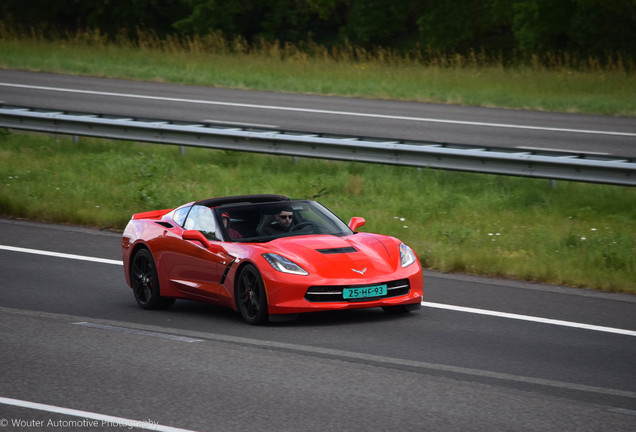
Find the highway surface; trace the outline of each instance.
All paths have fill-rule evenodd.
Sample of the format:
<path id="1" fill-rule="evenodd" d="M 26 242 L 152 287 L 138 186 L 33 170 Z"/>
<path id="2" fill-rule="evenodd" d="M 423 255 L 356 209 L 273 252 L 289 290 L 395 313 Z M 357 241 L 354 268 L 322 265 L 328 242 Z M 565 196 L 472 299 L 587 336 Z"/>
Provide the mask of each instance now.
<path id="1" fill-rule="evenodd" d="M 303 315 L 297 321 L 260 327 L 247 326 L 235 312 L 188 301 L 178 301 L 171 310 L 150 312 L 139 309 L 124 281 L 119 248 L 121 234 L 91 229 L 0 219 L 0 431 L 107 430 L 223 431 L 636 431 L 636 297 L 510 281 L 426 272 L 423 310 L 400 317 L 373 310 Z M 220 122 L 249 126 L 519 148 L 538 148 L 636 157 L 636 119 L 532 112 L 221 89 L 0 70 L 0 103 L 175 120 Z"/>
<path id="2" fill-rule="evenodd" d="M 0 70 L 0 103 L 51 109 L 69 110 L 199 122 L 227 123 L 236 125 L 396 139 L 403 139 L 526 149 L 559 150 L 584 154 L 618 156 L 632 158 L 636 157 L 636 118 L 564 114 L 378 100 L 275 93 L 143 82 L 4 70 Z"/>
<path id="3" fill-rule="evenodd" d="M 120 233 L 0 218 L 0 431 L 113 430 L 225 431 L 636 431 L 636 297 L 520 282 L 426 272 L 424 307 L 418 312 L 397 316 L 374 310 L 305 314 L 295 321 L 259 327 L 246 325 L 235 312 L 189 301 L 179 301 L 167 311 L 144 311 L 136 305 L 131 290 L 125 285 L 120 258 Z"/>

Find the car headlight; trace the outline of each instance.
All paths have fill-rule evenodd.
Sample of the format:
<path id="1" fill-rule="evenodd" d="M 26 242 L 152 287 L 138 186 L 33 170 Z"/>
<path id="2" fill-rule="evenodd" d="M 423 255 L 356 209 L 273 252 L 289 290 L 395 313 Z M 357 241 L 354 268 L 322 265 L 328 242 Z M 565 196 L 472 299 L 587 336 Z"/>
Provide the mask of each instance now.
<path id="1" fill-rule="evenodd" d="M 280 255 L 271 253 L 267 253 L 262 255 L 273 268 L 281 272 L 300 275 L 308 275 L 309 273 L 301 267 L 292 261 Z"/>
<path id="2" fill-rule="evenodd" d="M 403 243 L 399 245 L 401 264 L 402 267 L 406 267 L 412 264 L 417 260 L 416 256 L 414 252 L 410 247 Z"/>

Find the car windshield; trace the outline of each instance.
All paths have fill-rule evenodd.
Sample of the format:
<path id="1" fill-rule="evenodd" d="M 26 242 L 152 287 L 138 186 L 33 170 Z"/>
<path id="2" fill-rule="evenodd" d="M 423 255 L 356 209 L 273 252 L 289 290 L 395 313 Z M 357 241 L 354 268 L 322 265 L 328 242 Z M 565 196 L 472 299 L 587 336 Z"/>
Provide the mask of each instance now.
<path id="1" fill-rule="evenodd" d="M 237 242 L 264 242 L 283 237 L 313 234 L 323 234 L 341 236 L 354 234 L 350 228 L 340 219 L 320 203 L 306 200 L 298 201 L 283 201 L 263 203 L 242 203 L 230 204 L 214 207 L 214 210 L 222 228 L 225 232 L 224 238 Z"/>

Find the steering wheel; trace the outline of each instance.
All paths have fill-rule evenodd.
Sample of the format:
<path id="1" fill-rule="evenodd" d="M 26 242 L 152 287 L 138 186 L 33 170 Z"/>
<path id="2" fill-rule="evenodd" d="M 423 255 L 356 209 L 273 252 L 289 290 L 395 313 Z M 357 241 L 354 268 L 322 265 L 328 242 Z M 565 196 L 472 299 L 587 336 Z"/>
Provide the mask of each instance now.
<path id="1" fill-rule="evenodd" d="M 305 228 L 314 226 L 314 223 L 310 221 L 303 221 L 298 224 L 293 226 L 290 230 L 290 232 L 292 232 L 300 230 Z"/>

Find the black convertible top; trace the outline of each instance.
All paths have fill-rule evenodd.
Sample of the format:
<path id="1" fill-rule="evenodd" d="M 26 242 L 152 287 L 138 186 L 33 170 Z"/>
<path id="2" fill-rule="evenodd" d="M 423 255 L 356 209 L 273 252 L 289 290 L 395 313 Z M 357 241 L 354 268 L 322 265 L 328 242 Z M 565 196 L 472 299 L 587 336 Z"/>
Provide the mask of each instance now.
<path id="1" fill-rule="evenodd" d="M 257 203 L 281 201 L 288 201 L 291 199 L 285 195 L 267 194 L 260 194 L 256 195 L 245 195 L 213 198 L 202 200 L 195 203 L 195 204 L 209 207 L 215 207 L 228 204 L 241 203 Z"/>

